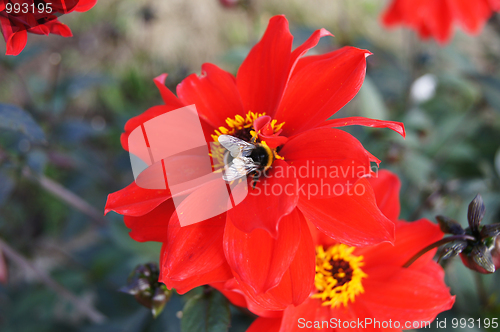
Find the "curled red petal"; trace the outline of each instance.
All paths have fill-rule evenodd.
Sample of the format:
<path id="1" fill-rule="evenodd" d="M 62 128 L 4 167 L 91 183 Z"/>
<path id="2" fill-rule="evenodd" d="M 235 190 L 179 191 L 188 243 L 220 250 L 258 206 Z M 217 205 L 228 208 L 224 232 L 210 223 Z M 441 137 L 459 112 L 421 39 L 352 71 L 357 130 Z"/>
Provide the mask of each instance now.
<path id="1" fill-rule="evenodd" d="M 25 29 L 21 29 L 12 26 L 10 21 L 7 17 L 0 16 L 1 30 L 6 43 L 6 55 L 17 55 L 23 50 L 26 45 L 27 41 L 27 32 Z"/>
<path id="2" fill-rule="evenodd" d="M 313 32 L 313 33 L 304 43 L 299 46 L 292 52 L 290 62 L 290 66 L 289 75 L 291 76 L 296 65 L 298 60 L 303 56 L 312 48 L 316 46 L 321 38 L 327 36 L 334 36 L 327 30 L 323 28 Z"/>
<path id="3" fill-rule="evenodd" d="M 237 85 L 240 92 L 245 111 L 252 111 L 256 113 L 266 113 L 266 115 L 273 116 L 282 98 L 288 76 L 292 45 L 293 38 L 289 31 L 288 22 L 284 16 L 275 16 L 270 19 L 268 27 L 261 40 L 252 49 L 240 67 L 237 74 Z"/>
<path id="4" fill-rule="evenodd" d="M 404 124 L 400 122 L 391 121 L 387 121 L 372 119 L 361 117 L 350 117 L 346 118 L 343 118 L 328 120 L 323 123 L 316 128 L 327 127 L 338 127 L 354 125 L 359 125 L 377 128 L 388 128 L 393 130 L 399 134 L 404 137 L 406 136 Z"/>
<path id="5" fill-rule="evenodd" d="M 107 200 L 105 207 L 105 214 L 111 211 L 114 211 L 120 214 L 132 216 L 141 216 L 146 214 L 151 211 L 162 203 L 171 198 L 171 194 L 169 190 L 158 190 L 144 189 L 140 187 L 133 181 L 130 185 L 116 192 L 109 194 Z"/>
<path id="6" fill-rule="evenodd" d="M 258 294 L 263 293 L 276 286 L 280 281 L 293 260 L 299 244 L 301 235 L 301 221 L 302 215 L 296 210 L 290 214 L 283 217 L 280 224 L 277 237 L 273 238 L 265 231 L 261 229 L 256 229 L 249 233 L 243 232 L 234 226 L 231 217 L 228 217 L 224 234 L 224 250 L 228 263 L 231 267 L 234 273 L 238 276 L 238 280 L 247 284 Z"/>
<path id="7" fill-rule="evenodd" d="M 315 250 L 311 235 L 309 232 L 306 220 L 302 216 L 301 221 L 301 234 L 299 246 L 289 268 L 287 269 L 278 285 L 265 293 L 257 293 L 247 284 L 240 280 L 239 275 L 235 273 L 235 281 L 238 289 L 242 290 L 246 297 L 249 309 L 254 312 L 261 310 L 277 311 L 285 309 L 288 305 L 293 305 L 297 306 L 307 299 L 314 287 L 315 267 Z M 271 314 L 267 313 L 268 317 Z"/>
<path id="8" fill-rule="evenodd" d="M 77 5 L 75 6 L 74 10 L 80 12 L 84 12 L 89 10 L 94 7 L 97 2 L 97 0 L 79 0 Z"/>
<path id="9" fill-rule="evenodd" d="M 366 69 L 366 56 L 370 54 L 368 51 L 352 47 L 345 47 L 336 51 L 321 55 L 304 57 L 299 60 L 288 83 L 285 93 L 274 118 L 278 120 L 278 123 L 285 122 L 283 129 L 284 136 L 289 136 L 314 127 L 326 120 L 351 100 L 358 92 L 364 80 Z"/>
<path id="10" fill-rule="evenodd" d="M 308 228 L 307 221 L 299 211 L 301 217 L 301 240 L 294 258 L 289 268 L 284 275 L 278 286 L 268 291 L 269 295 L 282 302 L 291 304 L 295 306 L 299 305 L 306 300 L 314 289 L 314 284 L 316 259 L 315 246 Z"/>
<path id="11" fill-rule="evenodd" d="M 175 207 L 172 200 L 167 200 L 154 209 L 150 212 L 142 216 L 124 216 L 124 221 L 127 227 L 131 229 L 129 234 L 131 238 L 139 242 L 151 241 L 162 242 L 167 242 L 167 233 L 169 221 L 172 215 L 175 211 Z"/>
<path id="12" fill-rule="evenodd" d="M 309 220 L 319 229 L 327 235 L 342 243 L 353 246 L 365 246 L 377 244 L 383 242 L 394 243 L 394 223 L 384 216 L 377 207 L 374 193 L 367 179 L 364 178 L 357 181 L 351 188 L 351 189 L 342 195 L 323 199 L 319 198 L 300 199 L 298 206 L 305 216 Z"/>
<path id="13" fill-rule="evenodd" d="M 400 205 L 399 194 L 401 186 L 401 183 L 396 174 L 386 170 L 379 170 L 374 176 L 368 179 L 374 191 L 377 203 L 377 205 L 383 214 L 392 221 L 396 222 L 398 219 L 400 211 Z"/>
<path id="14" fill-rule="evenodd" d="M 195 104 L 200 117 L 215 128 L 226 125 L 225 120 L 228 118 L 234 118 L 235 114 L 244 115 L 249 110 L 244 110 L 240 95 L 233 75 L 210 63 L 205 63 L 202 67 L 202 75 L 192 74 L 182 81 L 177 87 L 177 93 L 181 101 L 186 105 Z"/>
<path id="15" fill-rule="evenodd" d="M 72 37 L 73 35 L 69 27 L 66 25 L 60 22 L 56 19 L 48 22 L 44 24 L 49 30 L 50 32 L 51 33 L 59 35 L 63 37 Z"/>
<path id="16" fill-rule="evenodd" d="M 230 267 L 226 264 L 221 265 L 208 272 L 194 275 L 179 280 L 175 279 L 172 279 L 165 275 L 165 269 L 162 265 L 164 253 L 165 244 L 162 248 L 162 254 L 160 260 L 160 274 L 159 281 L 164 283 L 168 289 L 175 289 L 177 293 L 184 294 L 189 291 L 197 287 L 208 284 L 215 283 L 224 282 L 232 277 Z"/>
<path id="17" fill-rule="evenodd" d="M 182 102 L 165 86 L 165 81 L 168 76 L 168 74 L 164 73 L 157 77 L 153 80 L 160 93 L 165 104 L 166 105 L 168 105 L 172 107 L 179 108 L 184 106 Z"/>
<path id="18" fill-rule="evenodd" d="M 274 149 L 284 144 L 288 141 L 288 138 L 283 136 L 279 136 L 282 130 L 275 133 L 271 125 L 272 118 L 269 116 L 261 116 L 254 121 L 254 129 L 258 134 L 261 141 L 265 141 L 268 146 L 272 149 Z"/>

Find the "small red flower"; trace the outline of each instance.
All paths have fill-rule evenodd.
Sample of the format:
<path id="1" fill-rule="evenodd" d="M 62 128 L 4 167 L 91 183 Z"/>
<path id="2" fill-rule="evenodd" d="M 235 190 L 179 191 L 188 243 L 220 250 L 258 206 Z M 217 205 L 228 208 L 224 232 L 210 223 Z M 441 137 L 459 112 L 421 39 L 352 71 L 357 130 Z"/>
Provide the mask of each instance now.
<path id="1" fill-rule="evenodd" d="M 232 135 L 248 142 L 251 138 L 267 145 L 275 157 L 266 177 L 260 177 L 256 186 L 241 203 L 226 213 L 192 225 L 181 227 L 169 190 L 149 190 L 140 188 L 135 183 L 107 197 L 106 212 L 113 211 L 123 214 L 126 225 L 132 229 L 131 236 L 138 241 L 163 241 L 160 266 L 162 281 L 170 288 L 175 288 L 181 293 L 200 285 L 228 280 L 235 276 L 239 282 L 248 285 L 248 291 L 261 294 L 270 307 L 283 308 L 291 303 L 298 304 L 308 297 L 314 277 L 314 248 L 307 220 L 329 236 L 344 243 L 361 246 L 394 240 L 394 224 L 378 210 L 370 184 L 365 178 L 370 172 L 370 163 L 377 160 L 352 136 L 334 127 L 359 124 L 374 127 L 388 127 L 405 136 L 402 123 L 374 120 L 358 117 L 326 120 L 355 96 L 362 84 L 365 75 L 367 50 L 347 47 L 326 54 L 304 57 L 305 53 L 317 44 L 320 38 L 331 34 L 323 29 L 317 31 L 303 44 L 292 51 L 292 39 L 285 16 L 272 17 L 263 38 L 251 51 L 241 66 L 236 77 L 212 64 L 203 64 L 201 76 L 190 75 L 177 86 L 177 97 L 164 86 L 165 74 L 154 80 L 166 104 L 154 107 L 127 122 L 122 139 L 122 146 L 128 151 L 128 137 L 133 130 L 150 119 L 187 105 L 195 104 L 202 121 L 207 142 L 216 142 L 221 134 Z M 203 212 L 210 197 L 216 195 L 219 189 L 208 185 L 198 189 L 182 201 L 183 210 L 194 215 Z M 346 172 L 335 177 L 306 176 L 299 178 L 292 176 L 278 176 L 279 170 L 300 169 L 311 170 L 313 165 Z M 344 192 L 309 195 L 297 188 L 326 184 L 331 188 L 338 185 Z M 287 194 L 264 193 L 274 186 L 287 189 Z M 353 194 L 356 185 L 364 191 Z"/>
<path id="2" fill-rule="evenodd" d="M 453 35 L 453 27 L 456 23 L 466 32 L 474 35 L 479 33 L 494 11 L 500 11 L 500 0 L 476 0 L 472 1 L 468 0 L 394 0 L 384 13 L 382 17 L 382 21 L 385 26 L 390 27 L 397 25 L 403 25 L 418 32 L 419 35 L 423 40 L 433 36 L 441 45 L 447 43 Z"/>
<path id="3" fill-rule="evenodd" d="M 315 287 L 307 300 L 298 306 L 291 305 L 283 311 L 271 311 L 261 307 L 254 297 L 249 297 L 247 292 L 240 291 L 245 287 L 234 280 L 211 285 L 226 295 L 233 304 L 246 307 L 260 316 L 247 331 L 252 332 L 264 331 L 269 332 L 275 331 L 284 332 L 311 330 L 319 331 L 352 330 L 383 330 L 390 329 L 396 331 L 421 327 L 435 318 L 437 314 L 452 307 L 454 300 L 444 282 L 444 270 L 432 260 L 435 250 L 422 256 L 410 268 L 402 268 L 403 264 L 414 254 L 427 245 L 442 238 L 443 234 L 437 225 L 424 219 L 414 222 L 396 221 L 396 241 L 394 245 L 385 243 L 370 247 L 356 248 L 335 242 L 321 234 L 317 233 L 315 238 L 316 250 Z M 398 194 L 400 186 L 399 180 L 393 173 L 381 171 L 378 178 L 371 179 L 380 209 L 388 216 L 396 219 L 399 212 Z"/>
<path id="4" fill-rule="evenodd" d="M 50 35 L 50 33 L 60 35 L 64 37 L 71 37 L 72 33 L 68 26 L 60 22 L 57 18 L 56 14 L 66 14 L 74 11 L 83 12 L 90 10 L 96 4 L 97 0 L 54 0 L 50 2 L 35 2 L 32 0 L 0 0 L 0 25 L 2 33 L 6 43 L 6 55 L 17 55 L 25 48 L 27 41 L 27 33 Z"/>

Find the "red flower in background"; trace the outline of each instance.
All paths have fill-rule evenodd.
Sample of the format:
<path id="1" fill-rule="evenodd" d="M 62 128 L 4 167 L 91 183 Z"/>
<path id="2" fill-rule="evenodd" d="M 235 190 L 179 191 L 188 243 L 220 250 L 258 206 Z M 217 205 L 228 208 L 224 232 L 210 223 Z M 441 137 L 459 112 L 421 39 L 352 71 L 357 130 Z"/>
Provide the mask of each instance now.
<path id="1" fill-rule="evenodd" d="M 74 11 L 83 12 L 90 10 L 96 4 L 97 0 L 54 0 L 50 2 L 27 0 L 0 0 L 0 24 L 2 33 L 6 43 L 6 55 L 17 55 L 25 48 L 27 41 L 27 33 L 50 35 L 50 33 L 60 35 L 64 37 L 71 37 L 72 33 L 68 26 L 60 22 L 57 18 L 56 14 L 66 14 Z"/>
<path id="2" fill-rule="evenodd" d="M 367 51 L 348 46 L 326 54 L 304 57 L 305 53 L 317 44 L 320 38 L 331 34 L 324 29 L 316 31 L 307 41 L 292 52 L 292 39 L 285 16 L 272 17 L 262 40 L 252 49 L 240 68 L 236 77 L 212 64 L 203 64 L 201 76 L 191 75 L 177 86 L 177 97 L 164 86 L 165 74 L 154 80 L 166 104 L 154 107 L 127 122 L 122 139 L 122 146 L 128 151 L 128 136 L 136 127 L 157 116 L 187 105 L 195 104 L 203 125 L 207 142 L 217 141 L 219 134 L 227 134 L 249 141 L 254 130 L 258 142 L 266 143 L 276 157 L 267 177 L 260 177 L 255 189 L 263 192 L 267 184 L 288 188 L 292 194 L 275 194 L 249 195 L 236 207 L 216 217 L 181 228 L 169 190 L 146 190 L 133 184 L 108 196 L 106 211 L 114 211 L 124 215 L 125 222 L 135 240 L 163 242 L 160 265 L 162 282 L 181 293 L 201 285 L 235 278 L 249 287 L 245 290 L 260 297 L 262 305 L 279 310 L 291 303 L 299 304 L 309 296 L 314 278 L 314 247 L 306 218 L 327 235 L 345 243 L 362 246 L 394 240 L 394 224 L 378 210 L 371 186 L 364 177 L 370 173 L 370 161 L 379 162 L 354 137 L 341 130 L 330 128 L 356 124 L 377 127 L 388 127 L 404 135 L 402 123 L 373 120 L 360 117 L 326 120 L 354 97 L 361 86 L 365 76 Z M 300 185 L 318 185 L 321 179 L 310 177 L 299 179 L 274 176 L 277 169 L 308 167 L 308 162 L 319 166 L 356 169 L 356 174 L 350 172 L 338 178 L 323 179 L 330 185 L 358 184 L 365 189 L 361 195 L 352 195 L 352 187 L 341 194 L 308 197 L 295 189 Z M 189 196 L 182 202 L 184 210 L 194 214 L 206 208 L 206 198 L 217 194 L 217 189 L 206 185 Z"/>
<path id="3" fill-rule="evenodd" d="M 444 270 L 432 260 L 435 250 L 424 255 L 408 268 L 402 268 L 403 264 L 423 247 L 442 238 L 443 234 L 436 225 L 424 219 L 414 222 L 396 221 L 399 211 L 398 193 L 400 186 L 398 177 L 387 171 L 379 171 L 379 177 L 370 179 L 380 208 L 386 215 L 396 222 L 396 241 L 394 246 L 386 243 L 362 248 L 356 248 L 336 243 L 323 235 L 316 232 L 315 241 L 317 250 L 315 288 L 310 297 L 299 306 L 290 306 L 283 311 L 270 311 L 263 308 L 245 293 L 240 292 L 243 286 L 232 280 L 211 285 L 223 292 L 235 305 L 247 307 L 260 316 L 247 331 L 249 332 L 272 331 L 286 332 L 313 329 L 317 331 L 335 331 L 336 327 L 342 330 L 352 321 L 360 322 L 372 321 L 370 325 L 351 325 L 351 330 L 386 330 L 388 326 L 378 326 L 373 324 L 392 321 L 391 330 L 411 329 L 422 326 L 422 322 L 430 322 L 441 312 L 451 308 L 455 300 L 444 283 Z M 321 325 L 323 321 L 333 322 L 331 326 Z M 318 321 L 320 325 L 314 325 L 313 321 Z"/>
<path id="4" fill-rule="evenodd" d="M 500 10 L 500 0 L 476 0 L 472 1 L 468 0 L 394 0 L 384 13 L 382 17 L 382 21 L 385 26 L 390 27 L 397 25 L 402 25 L 410 28 L 418 32 L 419 36 L 423 39 L 431 37 L 435 38 L 439 43 L 443 44 L 447 43 L 453 34 L 453 27 L 456 23 L 466 32 L 470 34 L 478 34 L 482 29 L 487 20 L 491 17 L 492 13 Z"/>

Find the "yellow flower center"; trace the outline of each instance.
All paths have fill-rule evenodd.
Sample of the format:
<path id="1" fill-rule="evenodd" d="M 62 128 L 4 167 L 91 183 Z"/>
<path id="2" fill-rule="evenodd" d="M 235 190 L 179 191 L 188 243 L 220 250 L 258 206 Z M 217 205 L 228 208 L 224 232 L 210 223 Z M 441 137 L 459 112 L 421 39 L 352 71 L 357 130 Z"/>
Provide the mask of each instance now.
<path id="1" fill-rule="evenodd" d="M 210 155 L 213 159 L 215 169 L 219 169 L 224 167 L 224 155 L 226 150 L 218 144 L 218 137 L 221 135 L 231 135 L 249 143 L 253 138 L 253 142 L 263 144 L 267 146 L 265 141 L 261 141 L 258 139 L 258 135 L 253 128 L 253 124 L 255 120 L 262 116 L 265 116 L 265 113 L 256 113 L 249 111 L 246 116 L 236 115 L 235 118 L 229 118 L 225 119 L 227 126 L 222 126 L 215 130 L 215 133 L 211 135 L 215 143 L 214 142 L 215 147 L 211 151 Z M 283 127 L 284 123 L 277 124 L 277 120 L 272 120 L 270 124 L 274 133 L 278 132 Z M 274 150 L 273 149 L 274 157 L 278 159 L 284 159 Z"/>
<path id="2" fill-rule="evenodd" d="M 330 247 L 325 251 L 323 246 L 317 246 L 316 251 L 316 268 L 315 285 L 318 292 L 311 297 L 320 299 L 323 301 L 322 305 L 337 308 L 342 304 L 347 307 L 349 301 L 354 302 L 356 296 L 364 292 L 362 284 L 362 279 L 368 277 L 361 269 L 363 265 L 363 256 L 356 256 L 351 253 L 356 249 L 343 244 L 337 244 Z"/>

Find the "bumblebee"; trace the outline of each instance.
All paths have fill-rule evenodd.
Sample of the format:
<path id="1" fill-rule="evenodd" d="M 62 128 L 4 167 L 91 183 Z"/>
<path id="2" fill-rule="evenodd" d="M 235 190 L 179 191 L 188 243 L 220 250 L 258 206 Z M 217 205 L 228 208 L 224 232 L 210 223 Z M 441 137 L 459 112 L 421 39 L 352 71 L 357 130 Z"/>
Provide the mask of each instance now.
<path id="1" fill-rule="evenodd" d="M 230 182 L 247 175 L 253 173 L 254 189 L 260 174 L 268 170 L 271 166 L 274 160 L 274 152 L 265 144 L 255 143 L 256 136 L 249 143 L 238 138 L 228 135 L 220 135 L 218 138 L 219 143 L 228 150 L 224 156 L 225 172 L 224 170 L 223 178 L 225 181 Z"/>

